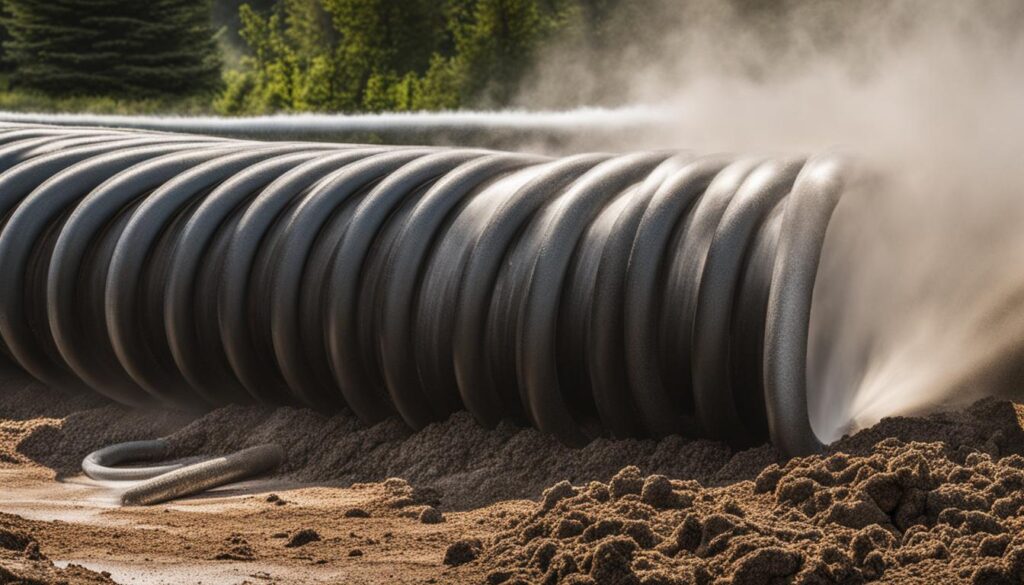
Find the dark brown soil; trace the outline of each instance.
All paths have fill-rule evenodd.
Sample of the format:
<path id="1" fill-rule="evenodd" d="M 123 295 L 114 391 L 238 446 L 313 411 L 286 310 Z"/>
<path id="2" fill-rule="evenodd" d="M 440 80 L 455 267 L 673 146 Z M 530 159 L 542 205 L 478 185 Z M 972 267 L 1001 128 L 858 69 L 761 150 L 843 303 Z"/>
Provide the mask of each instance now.
<path id="1" fill-rule="evenodd" d="M 1024 457 L 1018 410 L 1006 403 L 982 402 L 964 413 L 919 419 L 892 419 L 835 445 L 829 453 L 768 465 L 754 477 L 725 486 L 710 487 L 694 481 L 642 474 L 636 467 L 625 467 L 609 483 L 591 482 L 582 486 L 563 481 L 549 488 L 528 516 L 509 520 L 506 529 L 480 546 L 479 557 L 459 564 L 488 583 L 711 584 L 918 582 L 1024 583 Z M 473 547 L 457 542 L 450 551 L 453 558 L 466 559 Z"/>

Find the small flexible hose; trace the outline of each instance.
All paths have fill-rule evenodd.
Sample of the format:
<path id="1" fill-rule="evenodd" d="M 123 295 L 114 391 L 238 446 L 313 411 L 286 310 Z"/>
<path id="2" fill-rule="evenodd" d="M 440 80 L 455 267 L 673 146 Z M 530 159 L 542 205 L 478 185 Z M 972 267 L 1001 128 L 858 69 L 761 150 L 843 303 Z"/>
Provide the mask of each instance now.
<path id="1" fill-rule="evenodd" d="M 160 460 L 168 457 L 170 449 L 169 443 L 164 439 L 133 441 L 111 445 L 90 453 L 82 462 L 82 470 L 89 477 L 96 480 L 119 481 L 129 481 L 146 480 L 183 467 L 185 463 L 175 463 L 145 467 L 113 467 L 120 464 L 134 461 L 153 460 Z"/>
<path id="2" fill-rule="evenodd" d="M 229 455 L 208 460 L 181 468 L 150 479 L 125 491 L 121 498 L 121 504 L 127 506 L 152 505 L 191 495 L 271 470 L 280 465 L 284 458 L 283 449 L 277 445 L 265 444 L 236 452 Z"/>
<path id="3" fill-rule="evenodd" d="M 114 444 L 91 453 L 83 459 L 82 468 L 86 475 L 94 480 L 128 481 L 145 480 L 122 493 L 121 505 L 150 505 L 199 493 L 209 489 L 272 470 L 281 464 L 284 458 L 283 449 L 277 445 L 267 444 L 249 448 L 225 456 L 208 458 L 190 464 L 183 462 L 144 467 L 113 467 L 120 464 L 135 461 L 161 459 L 170 456 L 170 444 L 165 438 Z"/>

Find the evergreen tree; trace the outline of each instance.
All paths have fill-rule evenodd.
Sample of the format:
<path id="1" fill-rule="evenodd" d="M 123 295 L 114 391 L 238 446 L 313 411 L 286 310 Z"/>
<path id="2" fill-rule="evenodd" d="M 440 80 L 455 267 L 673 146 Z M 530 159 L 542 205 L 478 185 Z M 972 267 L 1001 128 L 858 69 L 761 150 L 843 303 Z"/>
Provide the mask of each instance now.
<path id="1" fill-rule="evenodd" d="M 9 15 L 5 20 L 11 39 L 4 44 L 8 58 L 15 67 L 11 80 L 12 87 L 35 90 L 54 95 L 104 95 L 139 98 L 192 94 L 208 92 L 219 86 L 220 70 L 219 52 L 209 23 L 209 4 L 204 0 L 6 0 Z"/>

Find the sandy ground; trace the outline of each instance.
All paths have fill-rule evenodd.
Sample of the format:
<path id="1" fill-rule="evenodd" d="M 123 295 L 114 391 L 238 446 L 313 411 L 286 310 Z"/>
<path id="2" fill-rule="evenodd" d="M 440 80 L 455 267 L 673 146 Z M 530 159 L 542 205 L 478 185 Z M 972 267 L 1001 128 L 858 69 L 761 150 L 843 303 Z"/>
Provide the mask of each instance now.
<path id="1" fill-rule="evenodd" d="M 442 561 L 449 544 L 467 536 L 486 538 L 498 527 L 495 519 L 521 512 L 530 502 L 515 499 L 465 511 L 445 510 L 442 523 L 421 523 L 419 516 L 437 498 L 432 490 L 416 490 L 403 481 L 302 481 L 280 476 L 235 484 L 165 505 L 146 508 L 120 508 L 117 497 L 128 484 L 92 481 L 76 469 L 82 453 L 107 442 L 157 436 L 190 423 L 196 416 L 124 411 L 91 397 L 65 396 L 48 390 L 20 376 L 5 373 L 0 385 L 0 583 L 74 583 L 113 582 L 125 584 L 354 583 L 449 583 L 464 582 Z M 310 530 L 316 533 L 310 542 L 302 542 Z"/>
<path id="2" fill-rule="evenodd" d="M 115 501 L 120 487 L 115 483 L 102 484 L 81 476 L 54 481 L 52 472 L 41 468 L 23 467 L 0 470 L 0 511 L 17 517 L 16 526 L 36 539 L 45 555 L 58 567 L 77 564 L 97 572 L 106 571 L 116 583 L 147 585 L 189 583 L 219 584 L 258 583 L 435 583 L 458 582 L 442 561 L 449 543 L 468 536 L 486 538 L 495 530 L 494 518 L 524 510 L 529 502 L 509 501 L 468 512 L 444 513 L 445 522 L 425 525 L 409 510 L 387 508 L 387 488 L 382 484 L 367 484 L 350 488 L 306 486 L 274 480 L 257 480 L 231 486 L 169 504 L 148 508 L 120 508 Z M 299 530 L 313 529 L 320 539 L 300 546 L 289 546 L 290 540 Z M 366 510 L 372 517 L 345 517 L 352 510 Z"/>
<path id="3" fill-rule="evenodd" d="M 942 581 L 984 584 L 1024 583 L 1024 406 L 989 400 L 963 412 L 913 419 L 893 419 L 843 440 L 823 455 L 784 461 L 768 445 L 739 451 L 705 441 L 599 441 L 583 450 L 566 449 L 532 430 L 509 427 L 483 431 L 460 415 L 414 434 L 390 422 L 366 428 L 342 414 L 329 417 L 290 408 L 228 407 L 203 416 L 128 411 L 88 397 L 59 395 L 22 378 L 6 378 L 0 386 L 0 583 L 250 584 L 365 583 L 613 584 L 924 583 Z M 269 440 L 284 446 L 290 462 L 274 475 L 145 509 L 119 507 L 116 500 L 126 484 L 95 482 L 76 470 L 86 452 L 115 441 L 170 436 L 182 456 L 222 452 Z"/>

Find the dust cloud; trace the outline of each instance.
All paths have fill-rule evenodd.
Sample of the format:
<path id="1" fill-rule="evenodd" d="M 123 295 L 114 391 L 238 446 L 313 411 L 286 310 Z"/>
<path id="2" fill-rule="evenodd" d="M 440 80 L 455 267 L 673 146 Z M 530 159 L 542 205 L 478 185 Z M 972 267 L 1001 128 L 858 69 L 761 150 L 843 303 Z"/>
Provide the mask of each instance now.
<path id="1" fill-rule="evenodd" d="M 1024 4 L 1016 1 L 909 0 L 734 2 L 653 2 L 646 29 L 627 31 L 603 53 L 589 54 L 579 46 L 563 48 L 520 99 L 525 103 L 571 106 L 577 102 L 649 104 L 670 110 L 672 121 L 657 132 L 622 137 L 629 147 L 685 147 L 700 150 L 774 153 L 841 151 L 859 158 L 871 179 L 868 187 L 847 194 L 837 211 L 825 247 L 813 306 L 808 376 L 812 421 L 819 436 L 828 441 L 892 415 L 916 414 L 965 404 L 988 395 L 1024 397 L 1024 228 L 1024 158 L 1020 144 L 1024 127 Z"/>

